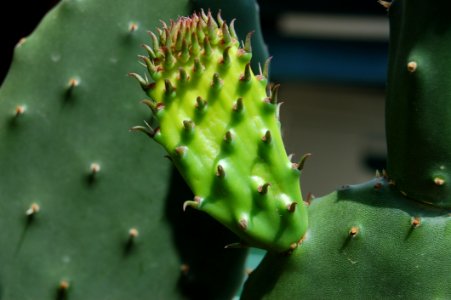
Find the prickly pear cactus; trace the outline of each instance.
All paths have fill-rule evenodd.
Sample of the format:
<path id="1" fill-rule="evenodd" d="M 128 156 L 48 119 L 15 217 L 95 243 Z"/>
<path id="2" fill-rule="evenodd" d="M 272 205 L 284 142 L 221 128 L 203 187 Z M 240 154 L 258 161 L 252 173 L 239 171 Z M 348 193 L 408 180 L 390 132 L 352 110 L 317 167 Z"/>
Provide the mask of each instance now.
<path id="1" fill-rule="evenodd" d="M 272 254 L 267 255 L 260 266 L 249 276 L 242 299 L 284 299 L 288 298 L 323 299 L 451 299 L 450 275 L 451 265 L 451 213 L 449 201 L 448 171 L 451 146 L 445 133 L 449 127 L 449 83 L 451 64 L 449 53 L 451 42 L 451 21 L 447 13 L 451 5 L 446 1 L 427 2 L 415 0 L 396 0 L 392 2 L 380 1 L 390 10 L 391 34 L 387 105 L 388 172 L 364 184 L 345 187 L 327 196 L 314 200 L 309 208 L 309 227 L 302 245 L 289 257 Z"/>
<path id="2" fill-rule="evenodd" d="M 136 138 L 127 131 L 129 127 L 147 117 L 146 109 L 138 110 L 132 103 L 143 97 L 126 75 L 136 66 L 135 51 L 147 35 L 145 30 L 158 26 L 160 17 L 167 19 L 191 13 L 188 1 L 138 1 L 100 0 L 86 1 L 63 1 L 42 22 L 33 34 L 20 42 L 15 52 L 12 68 L 0 90 L 0 226 L 3 230 L 0 236 L 0 299 L 156 299 L 231 299 L 241 282 L 246 251 L 222 249 L 237 238 L 208 218 L 192 220 L 193 215 L 179 216 L 184 197 L 193 197 L 172 173 L 171 163 L 157 159 L 165 154 L 161 147 Z"/>
<path id="3" fill-rule="evenodd" d="M 251 51 L 251 33 L 240 48 L 233 21 L 229 26 L 218 14 L 217 20 L 203 12 L 187 18 L 183 17 L 159 29 L 157 34 L 152 34 L 154 44 L 146 47 L 148 55 L 141 57 L 150 75 L 151 81 L 135 73 L 130 74 L 137 79 L 150 98 L 144 102 L 152 111 L 158 123 L 156 128 L 136 126 L 132 129 L 143 131 L 164 147 L 195 194 L 194 199 L 184 202 L 184 208 L 191 207 L 208 213 L 237 234 L 246 244 L 280 252 L 294 249 L 303 236 L 307 220 L 299 185 L 300 170 L 303 163 L 293 164 L 287 156 L 283 145 L 278 118 L 277 85 L 269 86 L 267 80 L 268 60 L 258 76 L 250 69 Z"/>

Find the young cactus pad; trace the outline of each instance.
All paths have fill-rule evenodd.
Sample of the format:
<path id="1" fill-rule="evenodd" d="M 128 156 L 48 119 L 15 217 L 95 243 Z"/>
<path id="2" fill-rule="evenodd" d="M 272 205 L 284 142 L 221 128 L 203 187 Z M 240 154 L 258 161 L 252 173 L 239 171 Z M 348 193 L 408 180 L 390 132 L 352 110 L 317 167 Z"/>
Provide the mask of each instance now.
<path id="1" fill-rule="evenodd" d="M 210 14 L 203 13 L 182 17 L 158 30 L 158 36 L 152 33 L 153 47 L 145 46 L 149 56 L 140 56 L 149 71 L 153 83 L 135 73 L 129 74 L 138 80 L 150 99 L 142 101 L 150 107 L 159 124 L 158 128 L 136 126 L 131 129 L 145 132 L 166 149 L 170 157 L 195 194 L 194 200 L 185 201 L 183 208 L 192 207 L 208 213 L 233 231 L 243 240 L 243 244 L 281 252 L 296 248 L 306 229 L 307 217 L 300 190 L 299 179 L 302 162 L 294 165 L 287 156 L 280 133 L 277 97 L 278 85 L 271 85 L 267 83 L 268 61 L 259 75 L 255 76 L 250 68 L 251 52 L 251 33 L 240 48 L 233 24 L 227 25 L 220 16 L 215 20 Z"/>

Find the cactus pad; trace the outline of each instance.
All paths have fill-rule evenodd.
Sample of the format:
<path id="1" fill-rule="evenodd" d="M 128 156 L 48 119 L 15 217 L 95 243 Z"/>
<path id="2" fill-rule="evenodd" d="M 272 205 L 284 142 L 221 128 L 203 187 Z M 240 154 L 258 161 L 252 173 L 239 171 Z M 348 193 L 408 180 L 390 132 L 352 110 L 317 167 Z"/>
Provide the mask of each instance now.
<path id="1" fill-rule="evenodd" d="M 183 208 L 192 207 L 208 213 L 232 230 L 247 244 L 275 251 L 287 251 L 296 247 L 306 228 L 307 218 L 299 186 L 300 164 L 292 164 L 285 151 L 280 132 L 280 124 L 278 120 L 277 85 L 269 85 L 267 81 L 268 60 L 259 75 L 255 75 L 250 67 L 251 53 L 251 33 L 247 37 L 241 48 L 232 23 L 228 26 L 220 16 L 216 20 L 210 15 L 202 12 L 189 18 L 184 17 L 163 26 L 157 34 L 152 34 L 153 46 L 146 46 L 148 56 L 140 57 L 147 68 L 152 81 L 133 72 L 150 99 L 143 102 L 151 108 L 156 120 L 156 128 L 136 126 L 132 129 L 144 131 L 167 150 L 172 160 L 196 195 L 193 200 L 186 201 Z"/>

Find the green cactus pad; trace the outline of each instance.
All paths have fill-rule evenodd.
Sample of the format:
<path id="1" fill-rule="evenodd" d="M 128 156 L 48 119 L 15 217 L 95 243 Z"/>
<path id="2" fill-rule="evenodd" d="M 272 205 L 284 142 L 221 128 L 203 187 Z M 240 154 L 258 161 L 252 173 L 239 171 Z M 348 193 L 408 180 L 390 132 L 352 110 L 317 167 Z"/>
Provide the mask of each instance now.
<path id="1" fill-rule="evenodd" d="M 414 200 L 429 203 L 443 207 L 451 207 L 451 135 L 447 133 L 451 123 L 451 79 L 451 19 L 447 13 L 451 8 L 450 1 L 438 0 L 432 2 L 417 0 L 394 0 L 389 7 L 391 29 L 386 115 L 388 162 L 388 174 L 395 182 L 398 189 Z"/>
<path id="2" fill-rule="evenodd" d="M 137 110 L 135 105 L 143 96 L 126 74 L 137 65 L 134 54 L 146 35 L 146 29 L 158 26 L 160 19 L 191 13 L 188 1 L 92 0 L 62 2 L 45 17 L 35 32 L 17 46 L 10 72 L 0 90 L 0 229 L 0 296 L 1 300 L 44 299 L 231 299 L 240 285 L 246 251 L 223 249 L 224 244 L 232 242 L 237 238 L 210 218 L 197 218 L 193 213 L 180 216 L 183 198 L 193 196 L 173 173 L 171 163 L 161 159 L 165 153 L 160 147 L 137 138 L 128 131 L 129 127 L 147 117 L 147 109 Z"/>
<path id="3" fill-rule="evenodd" d="M 250 67 L 251 53 L 251 34 L 247 38 L 240 48 L 232 22 L 229 27 L 219 15 L 217 20 L 203 12 L 188 18 L 180 18 L 169 25 L 164 24 L 157 35 L 152 34 L 153 46 L 147 46 L 148 56 L 141 57 L 153 81 L 133 73 L 150 98 L 145 102 L 151 109 L 159 124 L 157 128 L 136 126 L 132 129 L 144 131 L 165 148 L 176 166 L 196 195 L 193 200 L 185 202 L 184 208 L 189 206 L 208 213 L 236 233 L 246 244 L 280 252 L 294 249 L 304 234 L 307 218 L 299 186 L 300 171 L 297 164 L 292 164 L 285 151 L 280 132 L 280 124 L 278 120 L 277 85 L 268 85 L 267 78 L 268 61 L 259 75 L 255 76 Z"/>
<path id="4" fill-rule="evenodd" d="M 251 274 L 245 286 L 242 299 L 451 299 L 451 288 L 449 284 L 451 265 L 451 258 L 448 254 L 451 247 L 451 222 L 450 211 L 438 209 L 411 201 L 401 194 L 383 178 L 377 178 L 364 184 L 353 186 L 347 186 L 327 196 L 313 200 L 309 208 L 310 223 L 305 240 L 291 256 L 268 254 L 257 269 Z"/>

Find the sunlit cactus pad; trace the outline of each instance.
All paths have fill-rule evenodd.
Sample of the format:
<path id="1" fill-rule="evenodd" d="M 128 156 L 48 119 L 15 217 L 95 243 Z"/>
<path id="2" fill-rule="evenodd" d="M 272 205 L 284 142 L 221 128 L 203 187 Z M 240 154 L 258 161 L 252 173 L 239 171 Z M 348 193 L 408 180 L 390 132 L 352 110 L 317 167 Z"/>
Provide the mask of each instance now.
<path id="1" fill-rule="evenodd" d="M 150 99 L 144 101 L 152 110 L 159 127 L 136 127 L 132 129 L 144 131 L 164 147 L 196 196 L 193 200 L 185 202 L 184 208 L 190 206 L 210 214 L 237 234 L 245 244 L 277 251 L 288 251 L 295 248 L 305 232 L 307 218 L 300 190 L 299 179 L 302 162 L 293 164 L 286 154 L 280 132 L 277 97 L 278 85 L 270 85 L 267 80 L 268 60 L 258 76 L 254 74 L 249 65 L 251 58 L 251 33 L 241 45 L 235 33 L 234 22 L 227 26 L 219 14 L 216 20 L 210 15 L 202 12 L 188 18 L 183 17 L 162 26 L 156 34 L 151 34 L 153 46 L 145 46 L 148 56 L 140 57 L 147 68 L 152 81 L 135 73 L 129 74 L 138 80 Z"/>

